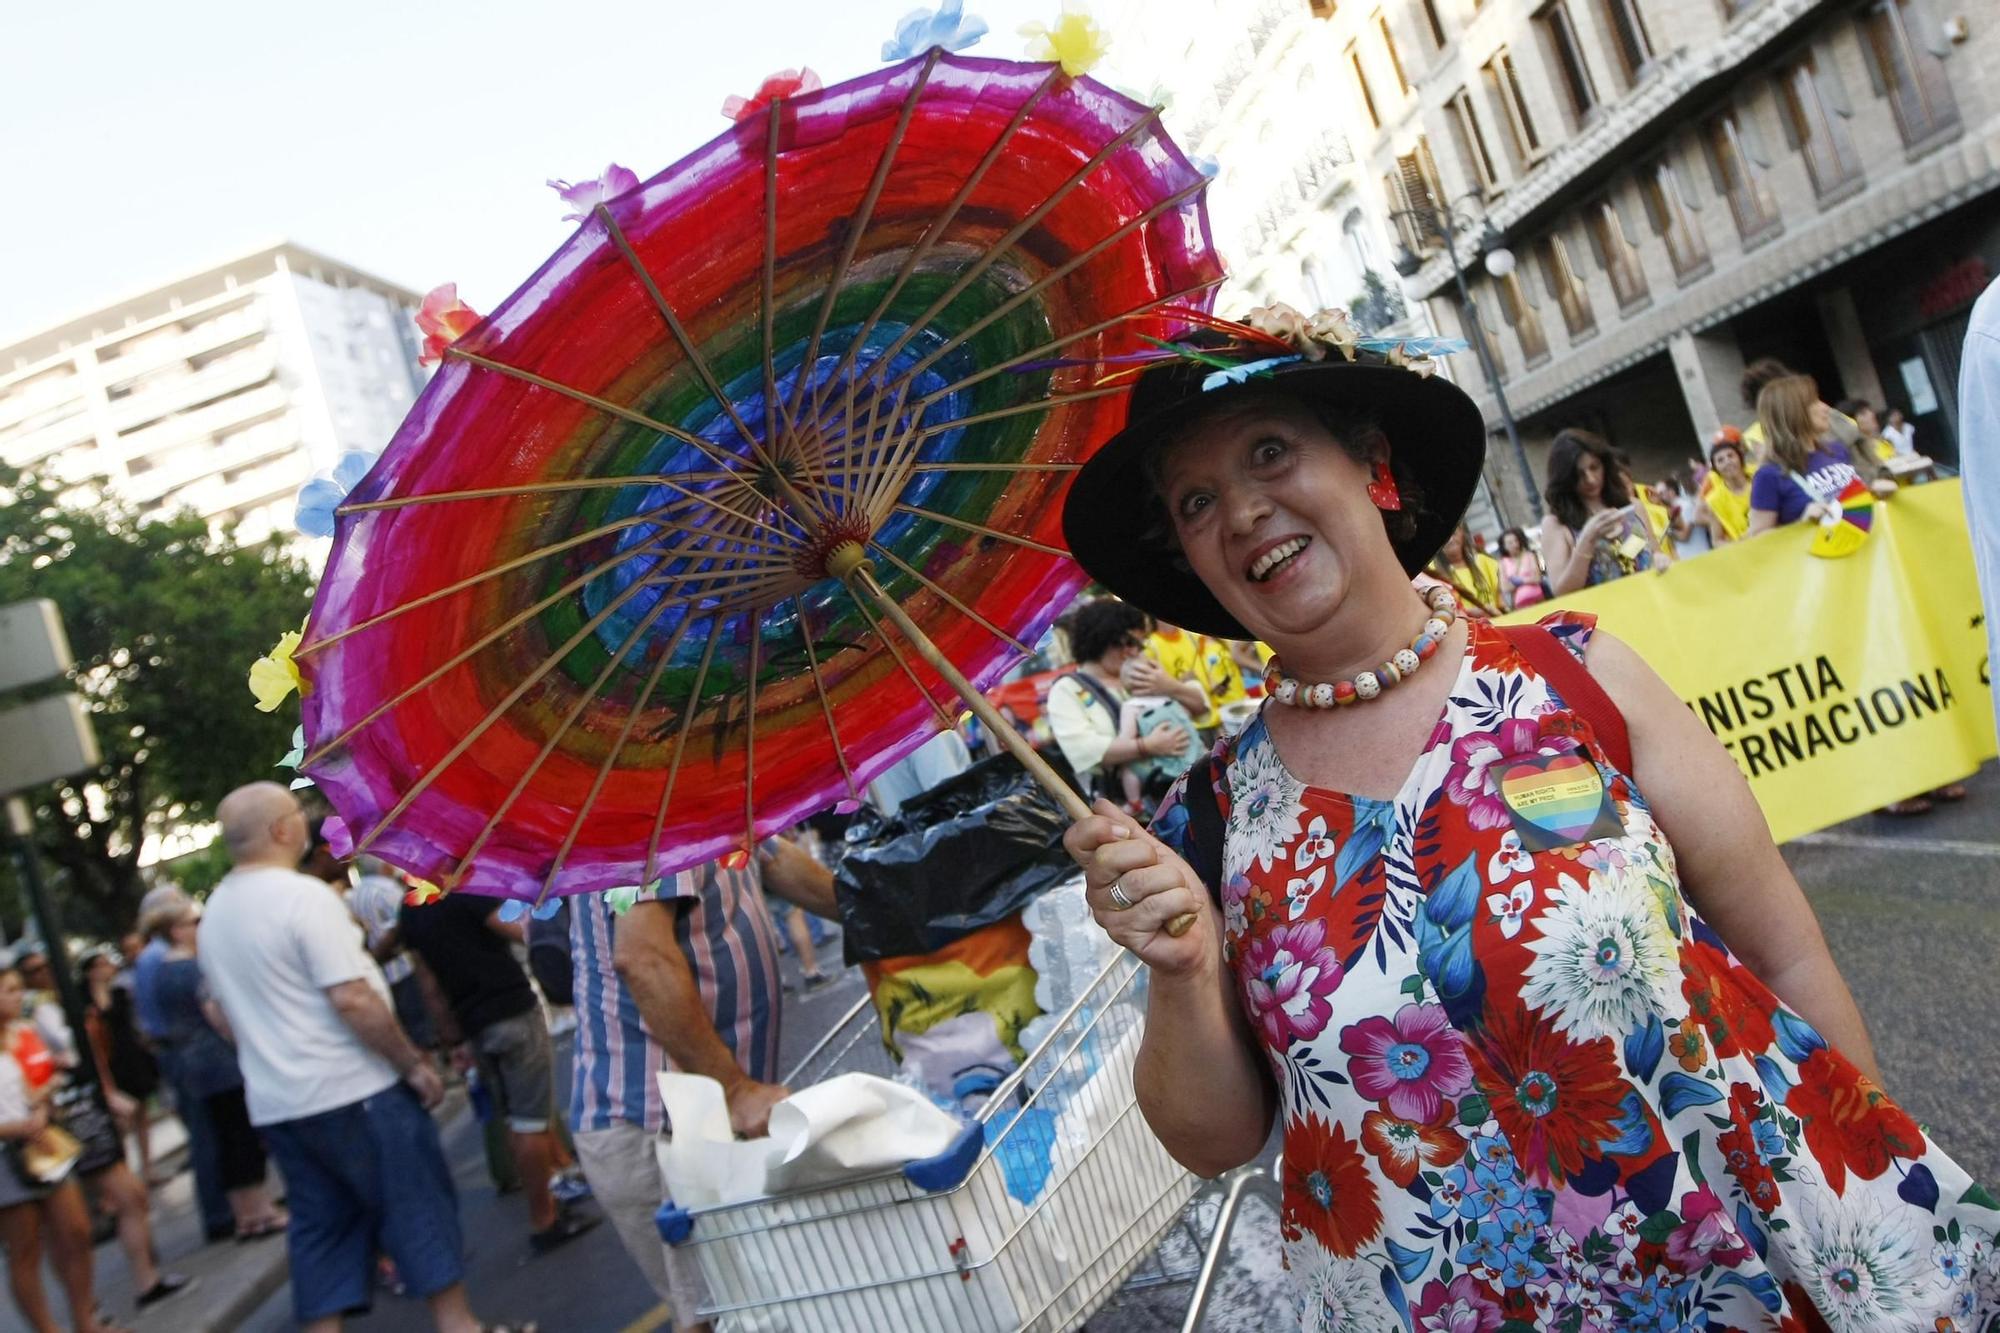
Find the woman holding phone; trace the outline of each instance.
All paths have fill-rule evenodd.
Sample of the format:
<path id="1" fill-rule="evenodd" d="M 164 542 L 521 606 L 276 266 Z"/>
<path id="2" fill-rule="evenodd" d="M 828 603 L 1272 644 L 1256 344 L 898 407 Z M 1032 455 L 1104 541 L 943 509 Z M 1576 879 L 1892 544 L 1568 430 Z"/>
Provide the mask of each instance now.
<path id="1" fill-rule="evenodd" d="M 1557 597 L 1663 564 L 1657 537 L 1641 514 L 1615 454 L 1603 438 L 1587 430 L 1568 428 L 1556 434 L 1548 457 L 1545 491 L 1549 512 L 1540 529 L 1542 552 L 1552 591 Z"/>

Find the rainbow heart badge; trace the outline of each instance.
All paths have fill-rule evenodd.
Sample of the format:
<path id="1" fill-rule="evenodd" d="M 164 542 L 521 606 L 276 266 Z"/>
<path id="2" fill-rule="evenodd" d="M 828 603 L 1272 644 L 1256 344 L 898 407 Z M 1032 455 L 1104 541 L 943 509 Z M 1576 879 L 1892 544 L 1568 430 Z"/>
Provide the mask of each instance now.
<path id="1" fill-rule="evenodd" d="M 1623 828 L 1612 805 L 1601 774 L 1593 761 L 1583 752 L 1539 756 L 1510 763 L 1499 775 L 1499 794 L 1510 813 L 1525 850 L 1543 851 L 1601 837 L 1619 836 Z"/>

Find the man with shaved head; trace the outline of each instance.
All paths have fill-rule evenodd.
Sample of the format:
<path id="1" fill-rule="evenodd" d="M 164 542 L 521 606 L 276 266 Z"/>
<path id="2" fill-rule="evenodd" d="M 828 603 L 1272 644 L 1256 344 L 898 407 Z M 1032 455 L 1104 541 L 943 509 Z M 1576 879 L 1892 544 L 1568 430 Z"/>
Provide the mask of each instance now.
<path id="1" fill-rule="evenodd" d="M 280 1165 L 290 1194 L 289 1259 L 296 1319 L 308 1331 L 338 1330 L 343 1315 L 370 1307 L 376 1253 L 389 1253 L 410 1290 L 428 1301 L 440 1333 L 473 1333 L 483 1327 L 470 1310 L 463 1282 L 462 1246 L 453 1184 L 429 1110 L 444 1095 L 437 1072 L 407 1037 L 394 1016 L 381 972 L 363 945 L 359 926 L 336 895 L 297 868 L 310 840 L 307 819 L 291 791 L 262 781 L 232 791 L 217 808 L 224 842 L 235 867 L 214 890 L 199 928 L 198 951 L 208 986 L 234 1032 L 250 1115 Z"/>

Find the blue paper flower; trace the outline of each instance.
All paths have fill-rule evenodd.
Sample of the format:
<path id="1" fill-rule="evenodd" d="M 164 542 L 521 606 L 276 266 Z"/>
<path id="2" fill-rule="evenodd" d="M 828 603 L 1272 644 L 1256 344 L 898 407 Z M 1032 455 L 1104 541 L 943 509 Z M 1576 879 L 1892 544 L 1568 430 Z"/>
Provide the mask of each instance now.
<path id="1" fill-rule="evenodd" d="M 331 537 L 334 530 L 336 509 L 367 474 L 379 454 L 354 451 L 343 454 L 330 473 L 317 475 L 306 483 L 299 493 L 296 521 L 301 532 L 314 537 Z"/>
<path id="2" fill-rule="evenodd" d="M 520 899 L 510 899 L 502 903 L 497 914 L 501 921 L 509 923 L 519 920 L 530 912 L 529 904 Z M 553 897 L 532 908 L 533 919 L 544 921 L 552 919 L 561 909 L 561 900 Z"/>
<path id="3" fill-rule="evenodd" d="M 937 10 L 915 9 L 898 21 L 894 38 L 882 46 L 882 60 L 892 62 L 914 58 L 936 45 L 952 52 L 962 50 L 976 43 L 989 29 L 984 19 L 962 14 L 964 0 L 944 0 Z"/>

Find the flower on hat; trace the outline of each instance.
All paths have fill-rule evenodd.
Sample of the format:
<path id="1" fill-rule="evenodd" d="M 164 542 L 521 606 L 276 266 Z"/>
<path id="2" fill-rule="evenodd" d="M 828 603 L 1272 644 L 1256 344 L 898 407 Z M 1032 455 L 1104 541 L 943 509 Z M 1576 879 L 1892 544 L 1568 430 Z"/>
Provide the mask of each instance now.
<path id="1" fill-rule="evenodd" d="M 882 46 L 883 61 L 895 61 L 913 58 L 934 46 L 951 51 L 962 50 L 976 43 L 988 30 L 988 25 L 982 18 L 962 14 L 964 0 L 944 0 L 936 11 L 920 8 L 911 11 L 898 21 L 894 38 Z"/>
<path id="2" fill-rule="evenodd" d="M 286 632 L 266 655 L 257 659 L 248 671 L 248 686 L 255 697 L 257 710 L 268 713 L 273 712 L 295 691 L 303 694 L 306 688 L 293 656 L 302 639 L 303 630 Z"/>
<path id="3" fill-rule="evenodd" d="M 573 184 L 567 180 L 551 179 L 546 182 L 572 210 L 561 220 L 580 222 L 586 220 L 594 207 L 637 188 L 639 181 L 636 172 L 612 162 L 598 178 L 584 180 Z"/>
<path id="4" fill-rule="evenodd" d="M 1062 11 L 1054 24 L 1029 23 L 1021 27 L 1020 34 L 1028 40 L 1027 55 L 1032 60 L 1057 62 L 1068 77 L 1080 77 L 1102 61 L 1109 48 L 1108 36 L 1089 14 L 1080 0 L 1064 0 Z"/>
<path id="5" fill-rule="evenodd" d="M 747 98 L 735 95 L 725 98 L 721 112 L 732 121 L 743 122 L 774 101 L 820 90 L 823 86 L 820 77 L 807 66 L 797 70 L 785 69 L 767 77 L 754 94 Z"/>
<path id="6" fill-rule="evenodd" d="M 1284 302 L 1250 310 L 1242 322 L 1257 331 L 1294 347 L 1309 360 L 1322 361 L 1330 350 L 1337 351 L 1344 359 L 1352 362 L 1359 339 L 1348 312 L 1341 308 L 1325 308 L 1308 317 Z"/>
<path id="7" fill-rule="evenodd" d="M 427 293 L 414 320 L 425 337 L 418 360 L 420 365 L 435 364 L 441 360 L 444 351 L 479 323 L 482 317 L 458 298 L 455 283 L 444 283 Z"/>

